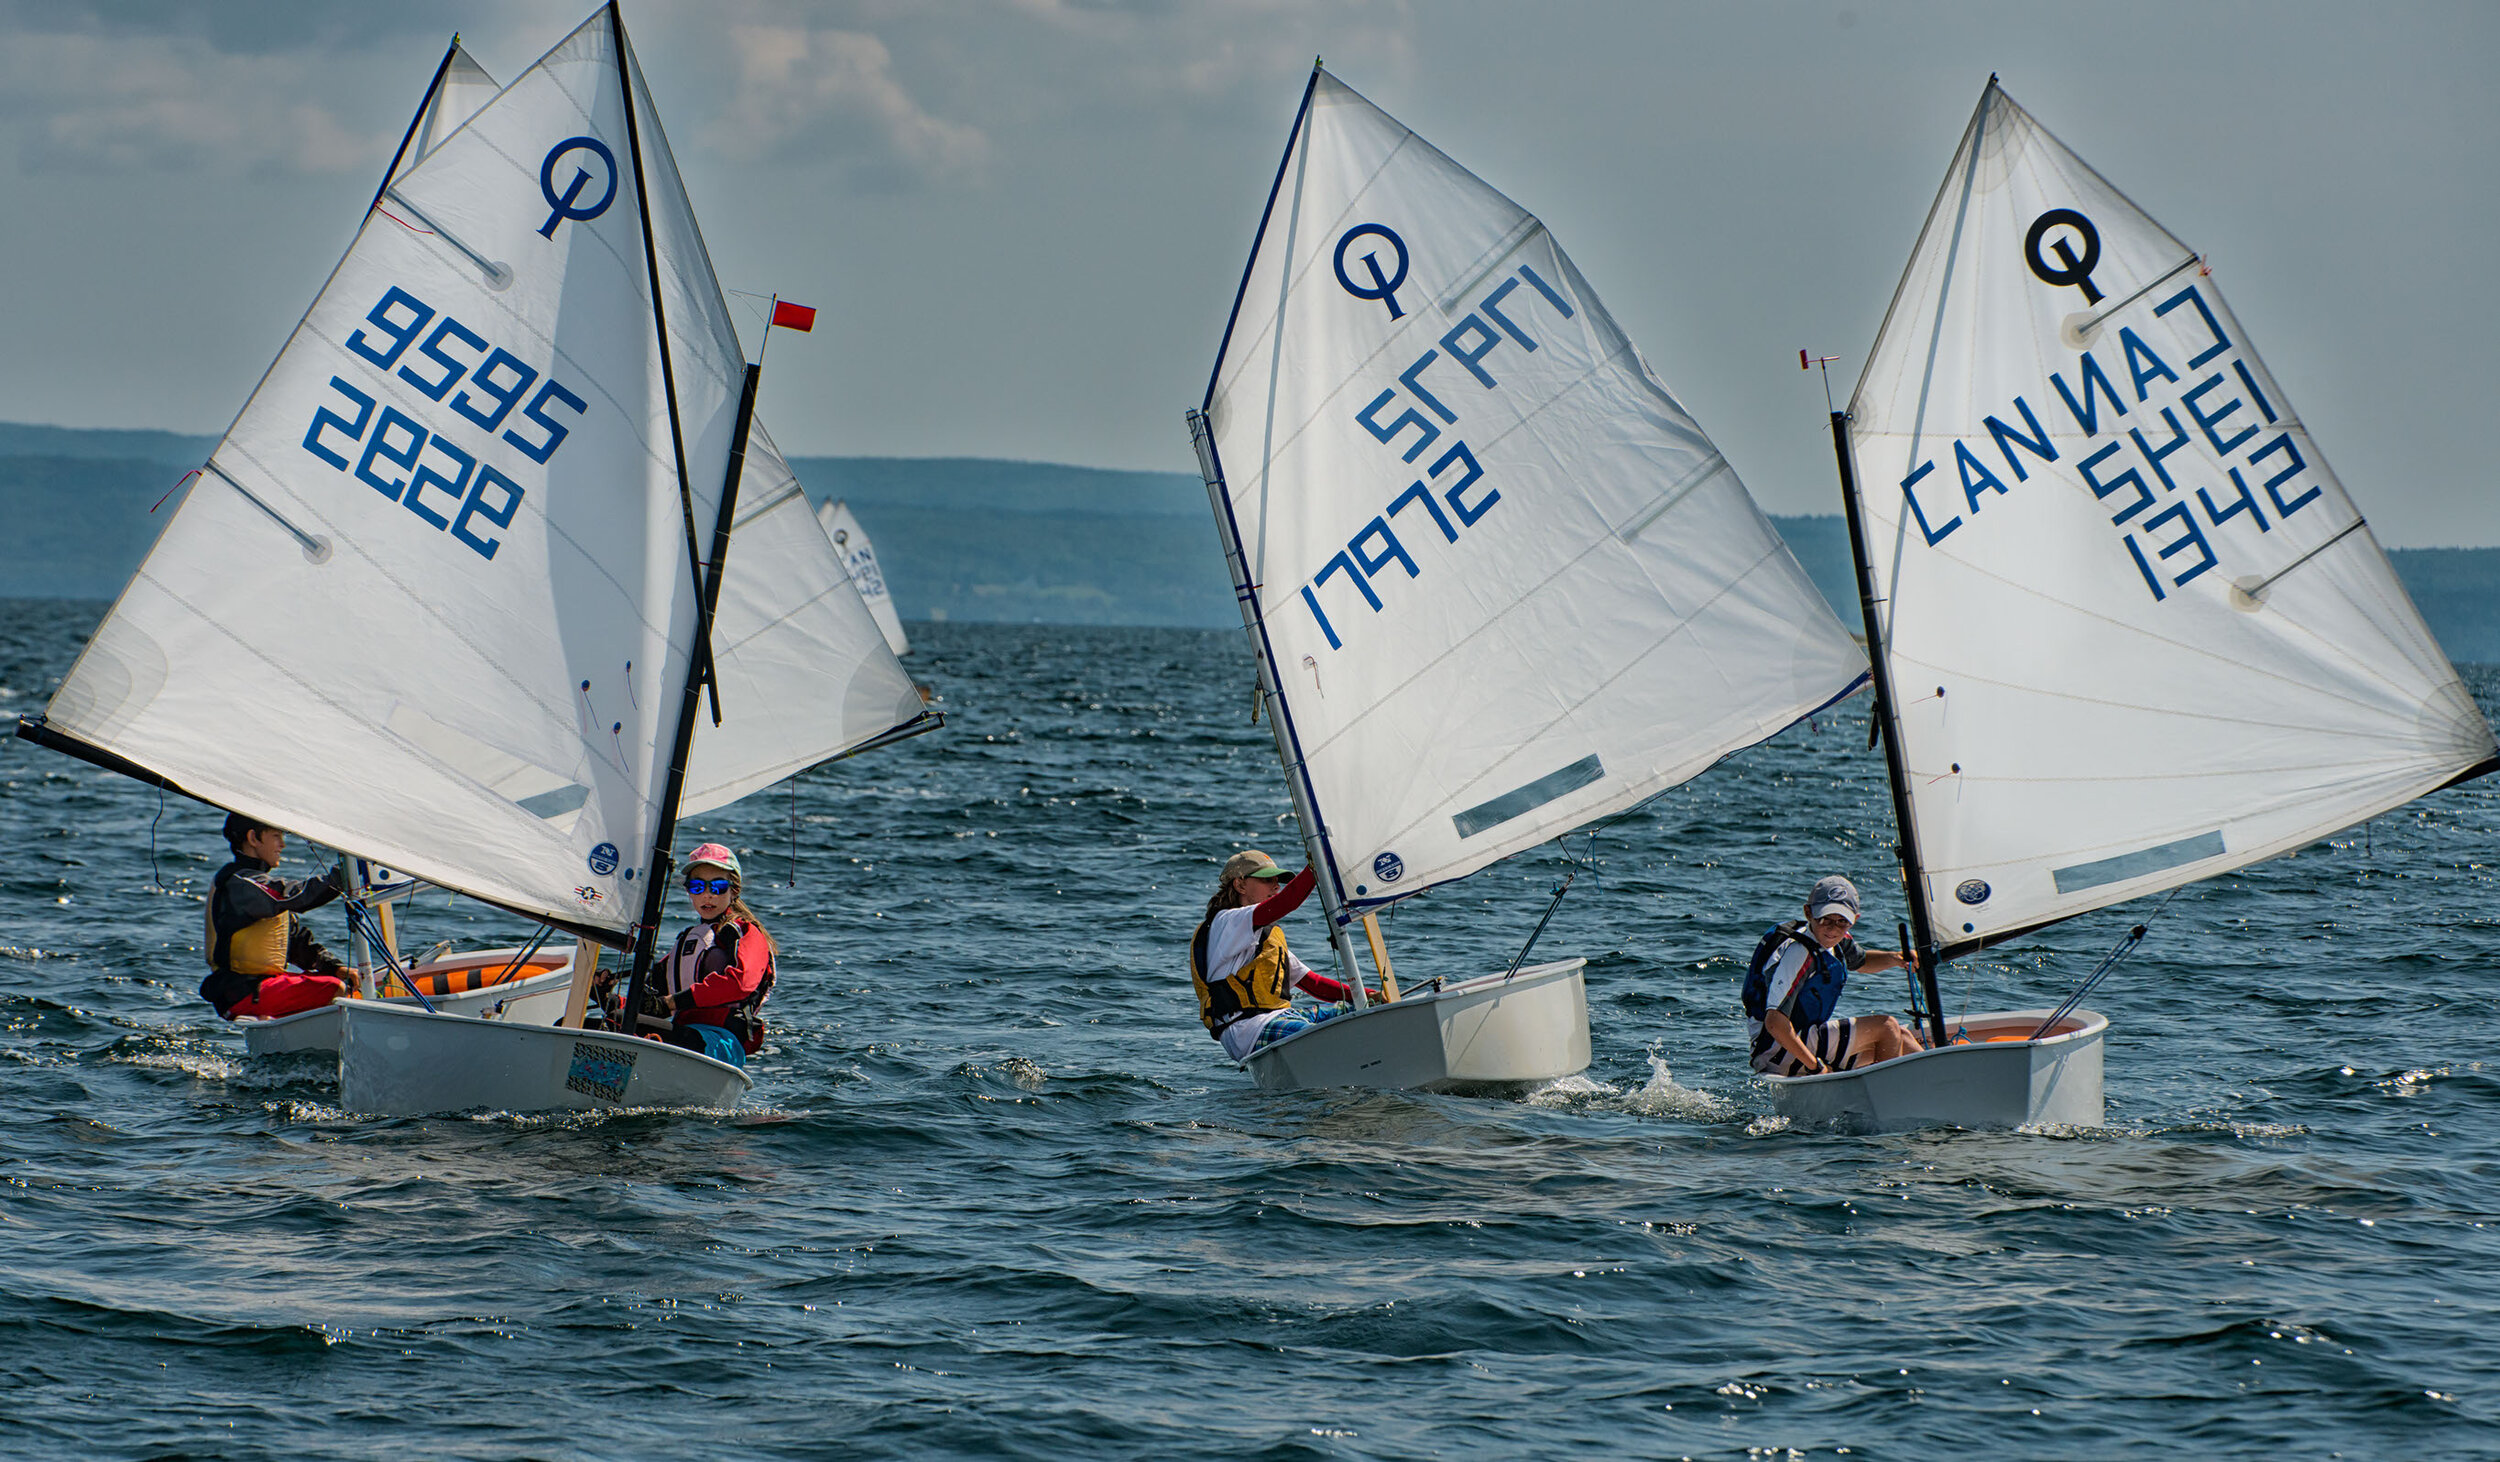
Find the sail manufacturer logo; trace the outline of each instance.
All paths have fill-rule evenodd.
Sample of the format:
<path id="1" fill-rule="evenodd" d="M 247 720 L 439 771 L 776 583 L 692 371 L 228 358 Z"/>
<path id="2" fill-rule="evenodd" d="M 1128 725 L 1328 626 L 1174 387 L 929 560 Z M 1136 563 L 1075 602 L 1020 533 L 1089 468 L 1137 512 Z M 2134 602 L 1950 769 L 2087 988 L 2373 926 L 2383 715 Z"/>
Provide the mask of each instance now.
<path id="1" fill-rule="evenodd" d="M 613 842 L 602 842 L 591 850 L 586 861 L 592 873 L 603 876 L 614 873 L 620 863 L 619 850 Z"/>
<path id="2" fill-rule="evenodd" d="M 612 204 L 618 192 L 618 170 L 612 152 L 599 138 L 579 135 L 559 143 L 544 157 L 540 177 L 542 195 L 552 211 L 537 233 L 551 241 L 556 229 L 564 220 L 587 221 L 600 217 Z M 607 186 L 596 202 L 583 207 L 578 201 L 593 181 L 590 172 L 576 164 L 573 177 L 560 195 L 554 181 L 561 162 L 576 153 L 595 155 L 604 166 Z"/>
<path id="3" fill-rule="evenodd" d="M 1393 852 L 1383 852 L 1373 860 L 1372 869 L 1375 876 L 1384 883 L 1397 882 L 1403 875 L 1405 867 L 1401 858 Z"/>
<path id="4" fill-rule="evenodd" d="M 1393 231 L 1380 224 L 1366 223 L 1351 228 L 1338 239 L 1334 255 L 1334 275 L 1347 293 L 1358 299 L 1385 302 L 1391 321 L 1402 318 L 1405 312 L 1396 300 L 1394 291 L 1407 280 L 1410 268 L 1410 258 L 1403 240 Z M 1349 274 L 1346 255 L 1357 240 L 1378 237 L 1395 251 L 1396 262 L 1393 274 L 1384 274 L 1376 250 L 1363 253 L 1361 260 L 1370 281 L 1370 288 L 1361 287 Z"/>

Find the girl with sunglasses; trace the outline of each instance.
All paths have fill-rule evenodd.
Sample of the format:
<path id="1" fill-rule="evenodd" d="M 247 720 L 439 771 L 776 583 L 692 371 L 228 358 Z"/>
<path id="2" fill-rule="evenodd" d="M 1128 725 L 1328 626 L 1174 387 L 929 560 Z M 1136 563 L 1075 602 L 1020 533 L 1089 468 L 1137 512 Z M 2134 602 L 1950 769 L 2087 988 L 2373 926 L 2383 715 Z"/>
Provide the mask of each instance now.
<path id="1" fill-rule="evenodd" d="M 715 842 L 696 847 L 685 865 L 685 885 L 699 922 L 682 931 L 654 973 L 646 1013 L 672 1021 L 668 1042 L 741 1066 L 762 1044 L 765 1028 L 759 1012 L 774 986 L 776 944 L 741 898 L 742 872 L 736 853 Z"/>

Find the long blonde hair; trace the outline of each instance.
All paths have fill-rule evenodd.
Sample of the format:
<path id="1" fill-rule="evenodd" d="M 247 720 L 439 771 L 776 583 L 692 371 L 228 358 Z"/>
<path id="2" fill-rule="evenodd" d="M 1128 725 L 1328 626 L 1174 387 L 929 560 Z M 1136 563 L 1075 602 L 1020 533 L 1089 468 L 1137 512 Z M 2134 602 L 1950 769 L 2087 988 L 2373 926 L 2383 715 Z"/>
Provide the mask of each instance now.
<path id="1" fill-rule="evenodd" d="M 767 941 L 768 948 L 777 959 L 778 943 L 745 902 L 742 895 L 742 880 L 733 877 L 730 905 L 723 918 L 734 918 L 763 934 Z"/>

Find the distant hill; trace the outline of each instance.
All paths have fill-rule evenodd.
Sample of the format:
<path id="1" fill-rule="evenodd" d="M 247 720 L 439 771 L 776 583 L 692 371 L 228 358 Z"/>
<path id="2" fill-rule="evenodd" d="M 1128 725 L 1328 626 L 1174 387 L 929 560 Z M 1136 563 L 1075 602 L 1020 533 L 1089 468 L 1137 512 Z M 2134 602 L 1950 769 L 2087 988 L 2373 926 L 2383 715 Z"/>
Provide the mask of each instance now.
<path id="1" fill-rule="evenodd" d="M 791 464 L 816 500 L 846 499 L 868 528 L 904 619 L 1224 627 L 1239 623 L 1199 480 L 1193 473 L 1128 471 L 974 458 L 808 457 Z M 178 499 L 149 511 L 211 447 L 211 439 L 148 431 L 91 431 L 0 423 L 0 518 L 15 530 L 0 545 L 0 597 L 112 597 L 135 569 Z M 2500 548 L 2393 550 L 2391 558 L 2443 645 L 2455 660 L 2500 662 Z M 1835 515 L 1772 520 L 1847 625 L 1860 622 L 1844 523 Z"/>

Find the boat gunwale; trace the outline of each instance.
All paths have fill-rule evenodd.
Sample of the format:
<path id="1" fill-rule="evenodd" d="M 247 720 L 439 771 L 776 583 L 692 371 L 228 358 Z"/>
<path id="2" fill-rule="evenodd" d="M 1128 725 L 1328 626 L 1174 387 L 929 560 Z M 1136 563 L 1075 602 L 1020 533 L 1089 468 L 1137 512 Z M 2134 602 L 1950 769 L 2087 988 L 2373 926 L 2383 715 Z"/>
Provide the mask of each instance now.
<path id="1" fill-rule="evenodd" d="M 1498 972 L 1447 985 L 1426 995 L 1402 995 L 1398 1000 L 1381 1002 L 1337 1015 L 1257 1049 L 1235 1064 L 1246 1072 L 1257 1062 L 1325 1028 L 1334 1027 L 1372 1015 L 1420 1005 L 1430 1006 L 1455 997 L 1483 994 L 1492 986 L 1516 984 L 1535 978 L 1536 985 L 1585 968 L 1587 957 L 1574 957 L 1521 968 L 1514 973 Z"/>
<path id="2" fill-rule="evenodd" d="M 368 1001 L 339 1002 L 343 1015 L 341 1054 L 344 1058 L 345 1043 L 344 1014 L 359 1013 L 377 1018 L 406 1019 L 422 1022 L 467 1022 L 501 1031 L 524 1034 L 544 1032 L 637 1051 L 656 1049 L 717 1067 L 738 1077 L 751 1092 L 755 1077 L 744 1068 L 668 1042 L 620 1032 L 569 1027 L 514 1024 L 485 1017 L 426 1011 L 412 1006 L 389 1005 Z"/>
<path id="3" fill-rule="evenodd" d="M 1853 1069 L 1798 1076 L 1781 1076 L 1758 1072 L 1753 1075 L 1777 1088 L 1790 1089 L 1811 1085 L 1861 1079 L 1877 1072 L 1898 1072 L 1923 1059 L 1950 1056 L 1959 1053 L 2041 1050 L 2103 1036 L 2109 1027 L 2108 1018 L 2096 1011 L 2078 1009 L 2069 1013 L 2066 1019 L 2080 1021 L 2074 1028 L 2056 1031 L 2044 1037 L 1988 1041 L 1977 1040 L 1925 1050 Z M 2055 1007 L 2042 1007 L 2030 1010 L 1990 1011 L 1955 1021 L 1956 1026 L 1967 1030 L 1970 1019 L 2046 1019 Z"/>

